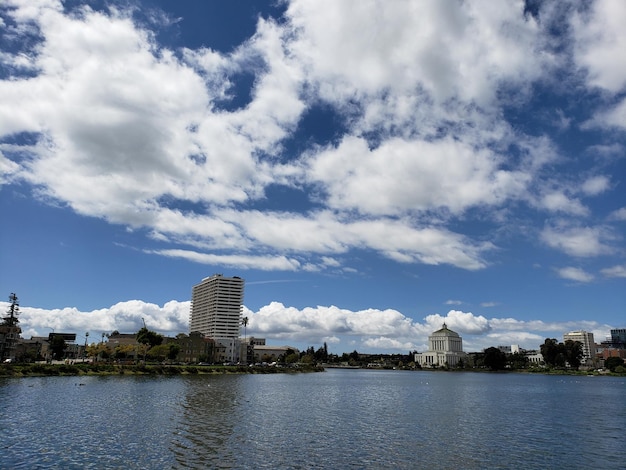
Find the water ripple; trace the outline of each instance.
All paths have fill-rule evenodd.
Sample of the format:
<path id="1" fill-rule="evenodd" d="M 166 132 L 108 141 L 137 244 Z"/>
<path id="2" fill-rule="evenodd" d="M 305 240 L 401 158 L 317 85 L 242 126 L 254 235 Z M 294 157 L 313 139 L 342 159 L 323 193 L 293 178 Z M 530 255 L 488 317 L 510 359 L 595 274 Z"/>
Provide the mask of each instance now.
<path id="1" fill-rule="evenodd" d="M 166 377 L 65 377 L 0 379 L 0 424 L 4 434 L 0 449 L 0 468 L 58 468 L 79 469 L 122 468 L 233 468 L 310 469 L 333 468 L 364 469 L 466 468 L 554 468 L 566 465 L 576 468 L 621 468 L 626 457 L 622 443 L 626 409 L 626 386 L 623 379 L 606 378 L 594 379 L 509 374 L 441 373 L 422 372 L 335 370 L 320 374 L 288 375 L 245 375 Z"/>

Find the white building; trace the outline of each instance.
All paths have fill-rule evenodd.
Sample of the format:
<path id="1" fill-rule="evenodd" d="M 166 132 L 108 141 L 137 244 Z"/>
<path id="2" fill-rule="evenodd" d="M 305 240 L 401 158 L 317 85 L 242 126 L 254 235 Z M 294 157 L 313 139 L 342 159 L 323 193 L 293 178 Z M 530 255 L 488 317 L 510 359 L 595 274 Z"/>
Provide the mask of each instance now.
<path id="1" fill-rule="evenodd" d="M 455 332 L 447 328 L 447 326 L 444 322 L 442 329 L 433 332 L 429 337 L 429 346 L 428 351 L 415 354 L 415 362 L 422 367 L 439 367 L 443 366 L 456 367 L 461 360 L 465 360 L 467 356 L 463 351 L 462 344 L 462 338 Z"/>
<path id="2" fill-rule="evenodd" d="M 201 280 L 203 281 L 192 288 L 192 299 L 190 317 L 190 332 L 201 332 L 205 337 L 215 340 L 216 344 L 221 346 L 220 351 L 223 350 L 224 360 L 235 362 L 239 361 L 239 337 L 243 304 L 244 280 L 238 277 L 225 277 L 221 274 L 216 274 Z"/>
<path id="3" fill-rule="evenodd" d="M 583 356 L 581 359 L 581 365 L 586 365 L 588 366 L 593 365 L 595 356 L 596 355 L 595 344 L 593 333 L 581 330 L 579 331 L 574 331 L 567 333 L 563 335 L 563 340 L 564 342 L 568 340 L 577 341 L 582 344 Z"/>

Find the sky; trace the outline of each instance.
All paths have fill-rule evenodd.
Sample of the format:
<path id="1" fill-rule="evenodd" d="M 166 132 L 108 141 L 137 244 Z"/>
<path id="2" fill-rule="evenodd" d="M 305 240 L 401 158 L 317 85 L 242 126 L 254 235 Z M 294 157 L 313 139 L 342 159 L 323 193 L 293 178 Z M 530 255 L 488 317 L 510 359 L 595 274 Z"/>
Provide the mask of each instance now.
<path id="1" fill-rule="evenodd" d="M 626 328 L 626 115 L 626 3 L 620 0 L 546 2 L 317 0 L 212 2 L 4 0 L 0 6 L 0 210 L 0 292 L 18 294 L 23 337 L 76 331 L 78 343 L 116 330 L 132 334 L 144 325 L 167 336 L 188 331 L 191 287 L 214 273 L 245 278 L 246 335 L 266 338 L 268 344 L 318 348 L 326 341 L 330 352 L 397 353 L 426 350 L 428 335 L 445 323 L 463 337 L 465 352 L 514 343 L 531 350 L 572 330 L 588 330 L 601 342 L 613 328 Z"/>

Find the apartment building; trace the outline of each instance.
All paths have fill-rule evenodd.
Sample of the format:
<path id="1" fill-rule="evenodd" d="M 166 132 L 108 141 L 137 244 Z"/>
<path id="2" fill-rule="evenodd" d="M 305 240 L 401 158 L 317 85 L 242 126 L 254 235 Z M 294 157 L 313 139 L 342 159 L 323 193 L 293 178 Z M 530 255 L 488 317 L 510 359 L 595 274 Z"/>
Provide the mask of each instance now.
<path id="1" fill-rule="evenodd" d="M 239 358 L 239 349 L 238 345 L 240 332 L 241 316 L 243 306 L 244 280 L 238 276 L 226 277 L 221 274 L 216 274 L 204 279 L 192 288 L 192 300 L 190 316 L 190 333 L 198 332 L 215 341 L 216 351 L 220 351 L 219 360 L 237 362 Z"/>

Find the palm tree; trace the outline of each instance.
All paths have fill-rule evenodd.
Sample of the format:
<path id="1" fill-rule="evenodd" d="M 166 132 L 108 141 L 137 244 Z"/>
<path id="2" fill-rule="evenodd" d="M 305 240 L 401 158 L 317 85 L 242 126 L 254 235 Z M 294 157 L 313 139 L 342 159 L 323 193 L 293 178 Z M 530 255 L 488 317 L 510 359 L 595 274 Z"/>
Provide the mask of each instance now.
<path id="1" fill-rule="evenodd" d="M 241 323 L 244 327 L 244 341 L 246 353 L 245 363 L 247 364 L 250 356 L 249 351 L 250 349 L 248 343 L 247 344 L 246 330 L 248 322 L 248 317 L 244 317 L 241 319 Z"/>
<path id="2" fill-rule="evenodd" d="M 241 321 L 241 323 L 244 327 L 244 341 L 246 341 L 246 328 L 249 320 L 248 317 L 243 317 Z"/>

